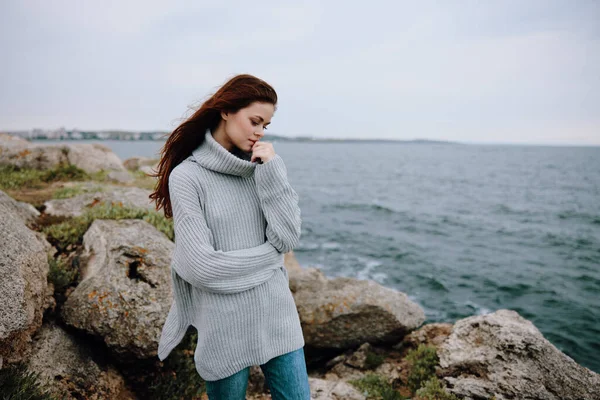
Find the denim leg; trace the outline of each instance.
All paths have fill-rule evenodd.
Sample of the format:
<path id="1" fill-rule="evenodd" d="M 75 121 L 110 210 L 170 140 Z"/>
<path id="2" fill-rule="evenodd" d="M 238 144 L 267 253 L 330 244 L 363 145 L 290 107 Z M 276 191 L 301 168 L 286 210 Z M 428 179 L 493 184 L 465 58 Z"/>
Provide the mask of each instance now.
<path id="1" fill-rule="evenodd" d="M 215 381 L 206 381 L 205 384 L 206 390 L 209 400 L 245 400 L 249 376 L 249 367 L 248 367 L 228 377 Z"/>
<path id="2" fill-rule="evenodd" d="M 273 400 L 310 400 L 310 390 L 304 354 L 304 348 L 281 355 L 270 360 L 266 363 L 260 366 L 265 376 L 265 380 L 270 391 Z"/>

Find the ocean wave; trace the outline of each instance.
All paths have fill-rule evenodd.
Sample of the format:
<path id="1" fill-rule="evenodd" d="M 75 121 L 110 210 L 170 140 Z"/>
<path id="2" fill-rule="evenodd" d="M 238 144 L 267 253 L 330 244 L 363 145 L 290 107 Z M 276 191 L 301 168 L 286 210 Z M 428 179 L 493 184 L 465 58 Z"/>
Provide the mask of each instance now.
<path id="1" fill-rule="evenodd" d="M 531 285 L 523 283 L 515 283 L 517 284 L 507 285 L 501 285 L 497 287 L 497 291 L 498 290 L 505 292 L 514 296 L 519 296 L 527 293 L 532 287 Z"/>
<path id="2" fill-rule="evenodd" d="M 492 207 L 492 211 L 498 214 L 503 215 L 528 215 L 532 213 L 530 210 L 521 210 L 511 206 L 504 204 L 497 204 Z"/>
<path id="3" fill-rule="evenodd" d="M 361 261 L 365 266 L 361 269 L 357 271 L 356 275 L 357 279 L 373 279 L 374 274 L 372 274 L 372 270 L 382 265 L 381 261 L 366 259 L 362 257 L 359 257 L 359 261 Z M 387 278 L 387 274 L 380 273 L 379 275 L 384 274 L 383 279 Z"/>
<path id="4" fill-rule="evenodd" d="M 546 233 L 543 237 L 542 240 L 551 246 L 556 247 L 567 247 L 576 250 L 591 250 L 600 252 L 600 247 L 596 247 L 599 245 L 590 237 L 576 236 L 565 234 Z"/>
<path id="5" fill-rule="evenodd" d="M 488 314 L 492 312 L 492 310 L 488 308 L 471 301 L 467 301 L 463 303 L 463 304 L 473 310 L 473 314 L 478 315 L 483 315 Z"/>
<path id="6" fill-rule="evenodd" d="M 557 213 L 557 217 L 562 220 L 574 220 L 585 223 L 589 223 L 593 225 L 600 225 L 600 215 L 596 215 L 572 210 L 568 210 Z"/>
<path id="7" fill-rule="evenodd" d="M 444 283 L 432 275 L 427 275 L 417 274 L 417 278 L 421 279 L 426 286 L 431 289 L 435 291 L 442 292 L 449 292 L 449 290 Z"/>
<path id="8" fill-rule="evenodd" d="M 363 211 L 371 211 L 386 214 L 402 214 L 404 213 L 387 206 L 376 203 L 364 204 L 366 203 L 337 203 L 335 204 L 325 205 L 324 208 L 329 209 L 350 210 Z"/>

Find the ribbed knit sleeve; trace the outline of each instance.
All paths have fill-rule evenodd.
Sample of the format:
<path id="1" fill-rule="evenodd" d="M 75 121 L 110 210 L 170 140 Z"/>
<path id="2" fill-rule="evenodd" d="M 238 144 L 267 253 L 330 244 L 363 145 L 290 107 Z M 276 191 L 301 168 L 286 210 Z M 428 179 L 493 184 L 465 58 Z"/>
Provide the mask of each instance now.
<path id="1" fill-rule="evenodd" d="M 301 211 L 298 204 L 299 197 L 288 181 L 286 167 L 282 158 L 277 153 L 272 159 L 265 163 L 256 166 L 254 174 L 261 207 L 267 221 L 266 236 L 269 242 L 282 253 L 286 253 L 294 249 L 298 244 L 301 233 Z"/>
<path id="2" fill-rule="evenodd" d="M 274 271 L 283 265 L 282 255 L 268 240 L 261 245 L 250 248 L 228 251 L 215 250 L 212 244 L 212 233 L 208 227 L 202 207 L 198 184 L 194 180 L 195 176 L 190 174 L 189 170 L 181 168 L 172 171 L 169 180 L 169 191 L 173 212 L 175 239 L 175 250 L 173 254 L 172 267 L 181 277 L 192 285 L 208 291 L 222 293 L 235 293 L 250 289 L 266 281 L 273 275 Z"/>

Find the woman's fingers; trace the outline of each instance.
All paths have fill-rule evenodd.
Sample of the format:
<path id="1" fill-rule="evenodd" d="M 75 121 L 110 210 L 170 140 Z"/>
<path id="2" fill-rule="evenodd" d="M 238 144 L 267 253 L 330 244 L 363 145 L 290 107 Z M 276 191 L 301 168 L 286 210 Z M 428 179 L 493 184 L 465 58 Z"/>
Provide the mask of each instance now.
<path id="1" fill-rule="evenodd" d="M 256 142 L 252 148 L 253 154 L 252 152 L 251 162 L 254 162 L 255 158 L 260 158 L 264 164 L 265 163 L 275 156 L 275 152 L 272 143 L 268 142 Z"/>

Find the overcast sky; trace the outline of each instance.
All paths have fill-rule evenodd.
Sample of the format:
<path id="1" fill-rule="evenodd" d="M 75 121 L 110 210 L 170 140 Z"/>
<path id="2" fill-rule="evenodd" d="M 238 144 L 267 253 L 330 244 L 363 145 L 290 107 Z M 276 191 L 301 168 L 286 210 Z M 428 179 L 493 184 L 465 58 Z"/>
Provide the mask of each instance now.
<path id="1" fill-rule="evenodd" d="M 113 1 L 10 0 L 0 2 L 0 129 L 13 130 L 38 128 L 153 130 L 172 130 L 209 95 L 236 73 L 251 73 L 274 85 L 280 100 L 269 132 L 290 136 L 411 139 L 420 138 L 489 143 L 600 144 L 600 1 L 505 0 L 491 1 L 323 1 L 319 2 L 253 1 Z"/>

